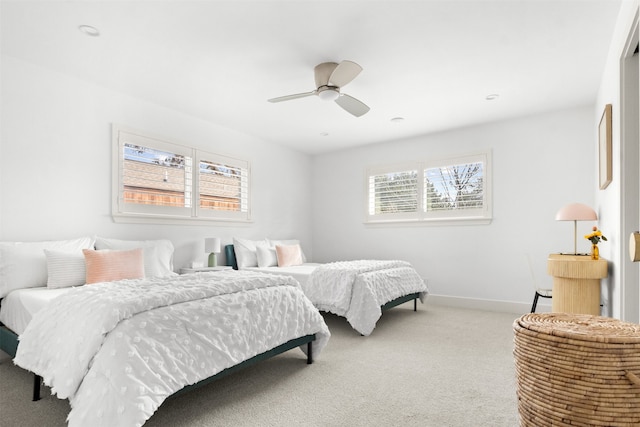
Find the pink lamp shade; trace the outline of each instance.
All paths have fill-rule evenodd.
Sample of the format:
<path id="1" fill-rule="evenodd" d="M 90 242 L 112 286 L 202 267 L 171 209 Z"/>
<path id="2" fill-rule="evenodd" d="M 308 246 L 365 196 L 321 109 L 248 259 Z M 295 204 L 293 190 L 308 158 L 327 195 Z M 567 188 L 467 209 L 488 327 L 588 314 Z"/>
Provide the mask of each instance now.
<path id="1" fill-rule="evenodd" d="M 557 213 L 555 219 L 561 221 L 574 221 L 574 254 L 577 255 L 577 221 L 582 221 L 597 220 L 598 218 L 596 212 L 590 207 L 581 203 L 572 203 L 561 208 Z"/>
<path id="2" fill-rule="evenodd" d="M 555 219 L 563 221 L 566 220 L 576 221 L 597 220 L 598 218 L 596 212 L 590 207 L 584 204 L 580 203 L 572 203 L 561 208 L 557 213 Z"/>

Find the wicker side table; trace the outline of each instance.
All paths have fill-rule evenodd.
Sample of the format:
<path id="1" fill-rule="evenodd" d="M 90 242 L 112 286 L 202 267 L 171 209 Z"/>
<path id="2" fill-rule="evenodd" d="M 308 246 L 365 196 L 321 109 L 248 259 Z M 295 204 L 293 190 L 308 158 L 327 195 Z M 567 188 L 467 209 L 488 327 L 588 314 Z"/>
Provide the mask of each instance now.
<path id="1" fill-rule="evenodd" d="M 547 263 L 547 273 L 553 277 L 553 288 L 552 311 L 557 312 L 600 315 L 600 305 L 601 279 L 607 277 L 608 271 L 608 262 L 604 259 L 592 260 L 590 256 L 550 254 Z"/>
<path id="2" fill-rule="evenodd" d="M 564 425 L 579 426 L 640 426 L 640 325 L 624 322 L 614 319 L 590 315 L 562 313 L 531 313 L 514 320 L 514 350 L 520 425 L 535 427 Z"/>

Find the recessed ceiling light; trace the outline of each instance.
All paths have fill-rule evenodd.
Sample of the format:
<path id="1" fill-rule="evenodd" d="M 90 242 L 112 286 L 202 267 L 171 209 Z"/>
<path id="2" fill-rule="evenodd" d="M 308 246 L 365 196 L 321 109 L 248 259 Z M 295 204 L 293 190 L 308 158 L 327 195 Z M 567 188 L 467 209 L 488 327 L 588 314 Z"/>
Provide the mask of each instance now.
<path id="1" fill-rule="evenodd" d="M 96 37 L 100 35 L 100 33 L 98 29 L 92 26 L 86 25 L 81 25 L 77 28 L 84 34 L 89 36 Z"/>
<path id="2" fill-rule="evenodd" d="M 495 100 L 499 98 L 499 94 L 488 94 L 485 99 L 491 101 L 491 100 Z"/>
<path id="3" fill-rule="evenodd" d="M 389 120 L 394 123 L 399 123 L 404 121 L 405 119 L 402 117 L 395 117 Z"/>

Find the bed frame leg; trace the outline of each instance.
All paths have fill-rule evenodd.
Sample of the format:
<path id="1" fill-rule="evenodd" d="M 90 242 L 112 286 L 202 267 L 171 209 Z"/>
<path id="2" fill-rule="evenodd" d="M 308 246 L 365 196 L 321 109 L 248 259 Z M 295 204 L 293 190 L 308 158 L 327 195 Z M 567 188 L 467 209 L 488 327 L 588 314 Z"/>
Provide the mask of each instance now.
<path id="1" fill-rule="evenodd" d="M 414 312 L 417 311 L 417 298 L 415 298 L 414 301 Z"/>
<path id="2" fill-rule="evenodd" d="M 313 348 L 311 340 L 307 345 L 307 364 L 312 364 L 313 362 Z"/>
<path id="3" fill-rule="evenodd" d="M 40 391 L 42 379 L 42 377 L 38 375 L 34 374 L 33 391 L 33 401 L 37 401 L 40 400 Z"/>

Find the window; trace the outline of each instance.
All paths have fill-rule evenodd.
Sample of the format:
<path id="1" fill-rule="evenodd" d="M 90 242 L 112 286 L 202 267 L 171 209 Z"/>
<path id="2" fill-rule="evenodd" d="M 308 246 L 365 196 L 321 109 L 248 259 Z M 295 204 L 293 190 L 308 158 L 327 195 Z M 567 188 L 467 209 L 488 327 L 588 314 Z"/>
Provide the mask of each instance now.
<path id="1" fill-rule="evenodd" d="M 227 158 L 207 153 L 201 153 L 198 157 L 199 209 L 200 215 L 204 217 L 225 217 L 234 218 L 238 213 L 247 214 L 249 202 L 248 197 L 249 184 L 248 179 L 248 166 L 244 166 Z"/>
<path id="2" fill-rule="evenodd" d="M 489 153 L 484 153 L 450 159 L 429 161 L 369 168 L 367 172 L 367 208 L 366 221 L 372 223 L 378 222 L 437 221 L 458 221 L 462 220 L 486 223 L 491 219 Z"/>
<path id="3" fill-rule="evenodd" d="M 384 219 L 410 219 L 415 217 L 418 212 L 419 203 L 418 199 L 419 191 L 419 171 L 417 167 L 411 167 L 411 165 L 403 166 L 389 167 L 373 170 L 368 174 L 369 188 L 369 217 Z"/>
<path id="4" fill-rule="evenodd" d="M 245 161 L 207 152 L 146 136 L 114 126 L 113 131 L 114 163 L 113 202 L 113 215 L 115 219 L 123 221 L 134 219 L 160 219 L 164 222 L 179 222 L 183 220 L 225 220 L 246 221 L 250 220 L 249 197 L 249 163 Z"/>

